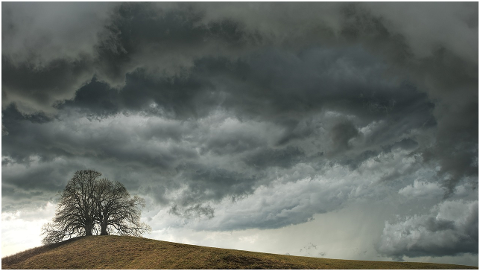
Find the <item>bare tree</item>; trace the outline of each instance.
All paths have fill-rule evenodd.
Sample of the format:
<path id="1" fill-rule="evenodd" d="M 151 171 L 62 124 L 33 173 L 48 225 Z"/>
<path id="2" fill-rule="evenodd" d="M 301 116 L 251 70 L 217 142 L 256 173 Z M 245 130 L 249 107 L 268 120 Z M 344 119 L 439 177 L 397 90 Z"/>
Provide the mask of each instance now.
<path id="1" fill-rule="evenodd" d="M 144 200 L 136 196 L 130 198 L 130 195 L 126 188 L 120 183 L 116 181 L 114 182 L 107 179 L 102 179 L 97 183 L 96 192 L 97 197 L 96 200 L 96 218 L 100 226 L 100 235 L 108 235 L 110 230 L 121 235 L 126 235 L 139 236 L 150 228 L 145 224 L 140 222 L 140 216 L 141 212 L 139 208 L 140 206 L 144 207 Z"/>
<path id="2" fill-rule="evenodd" d="M 46 235 L 42 241 L 44 244 L 48 244 L 57 243 L 63 241 L 66 237 L 66 235 L 64 231 L 57 224 L 53 223 L 48 223 L 42 226 L 42 235 Z"/>
<path id="3" fill-rule="evenodd" d="M 61 194 L 61 198 L 57 208 L 53 223 L 47 225 L 43 228 L 43 232 L 46 236 L 43 242 L 61 241 L 76 236 L 91 235 L 94 228 L 95 200 L 95 185 L 96 179 L 102 174 L 93 170 L 82 170 L 76 172 Z"/>
<path id="4" fill-rule="evenodd" d="M 107 179 L 98 179 L 102 174 L 93 170 L 81 170 L 74 173 L 74 176 L 68 183 L 65 189 L 62 193 L 53 222 L 45 225 L 42 229 L 42 234 L 45 235 L 43 242 L 45 244 L 58 242 L 78 236 L 87 236 L 100 233 L 102 235 L 107 235 L 109 231 L 123 235 L 128 235 L 139 236 L 149 229 L 148 225 L 140 222 L 140 217 L 141 211 L 139 207 L 144 205 L 143 199 L 136 197 L 131 197 L 125 187 L 120 182 L 113 182 Z"/>

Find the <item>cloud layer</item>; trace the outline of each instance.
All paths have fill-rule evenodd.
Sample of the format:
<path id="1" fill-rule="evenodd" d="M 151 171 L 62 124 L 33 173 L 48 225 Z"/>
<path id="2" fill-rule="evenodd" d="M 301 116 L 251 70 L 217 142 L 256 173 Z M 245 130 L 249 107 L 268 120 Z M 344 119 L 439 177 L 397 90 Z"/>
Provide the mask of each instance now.
<path id="1" fill-rule="evenodd" d="M 385 224 L 378 250 L 389 257 L 443 256 L 464 253 L 476 254 L 472 244 L 458 245 L 476 224 L 469 220 L 463 224 L 452 224 L 453 218 L 439 220 L 433 216 L 456 204 L 473 205 L 478 180 L 478 3 L 5 3 L 3 7 L 2 96 L 2 211 L 9 214 L 54 202 L 56 196 L 76 170 L 90 168 L 102 172 L 105 177 L 122 182 L 131 191 L 147 198 L 150 204 L 144 217 L 158 228 L 188 228 L 200 231 L 238 231 L 252 229 L 277 229 L 307 223 L 316 215 L 334 212 L 359 203 L 398 200 L 401 207 L 391 211 L 403 217 L 401 222 Z M 412 212 L 406 207 L 413 201 L 429 210 Z M 401 238 L 394 235 L 398 229 L 410 229 Z M 417 231 L 422 240 L 412 244 Z M 162 214 L 167 218 L 163 223 L 156 222 Z"/>
<path id="2" fill-rule="evenodd" d="M 430 214 L 410 217 L 403 221 L 391 224 L 387 222 L 383 231 L 379 250 L 388 255 L 400 259 L 405 256 L 411 257 L 426 256 L 438 256 L 453 255 L 465 253 L 478 253 L 478 201 L 469 202 L 459 201 L 446 201 L 439 204 L 432 209 Z"/>

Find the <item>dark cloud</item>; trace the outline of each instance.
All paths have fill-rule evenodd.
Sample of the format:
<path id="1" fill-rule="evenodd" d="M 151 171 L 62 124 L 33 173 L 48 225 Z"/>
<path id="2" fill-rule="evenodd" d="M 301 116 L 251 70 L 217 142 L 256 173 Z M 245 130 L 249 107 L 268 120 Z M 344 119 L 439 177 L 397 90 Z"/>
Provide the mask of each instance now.
<path id="1" fill-rule="evenodd" d="M 436 191 L 440 182 L 450 196 L 464 182 L 476 182 L 478 174 L 478 44 L 478 3 L 253 3 L 79 3 L 75 4 L 7 3 L 2 10 L 2 84 L 3 198 L 5 210 L 13 210 L 17 204 L 26 208 L 51 198 L 75 170 L 94 167 L 108 177 L 122 182 L 131 190 L 148 197 L 154 207 L 170 209 L 170 213 L 187 219 L 200 218 L 211 222 L 197 227 L 203 230 L 273 229 L 309 221 L 315 214 L 334 211 L 358 199 L 373 200 L 402 192 L 412 195 L 423 175 Z M 393 257 L 477 253 L 462 236 L 469 236 L 474 222 L 459 224 L 452 217 L 437 219 L 432 213 L 385 226 L 382 252 Z M 407 238 L 420 229 L 421 238 L 410 252 L 401 239 L 388 243 L 397 228 L 410 229 Z M 438 241 L 439 236 L 454 239 L 450 244 Z M 227 201 L 232 213 L 218 207 Z M 269 193 L 278 188 L 273 199 Z"/>
<path id="2" fill-rule="evenodd" d="M 60 59 L 54 60 L 43 66 L 33 66 L 29 63 L 14 64 L 9 56 L 2 57 L 2 76 L 3 106 L 9 105 L 13 102 L 20 106 L 23 112 L 34 113 L 37 111 L 51 113 L 55 102 L 70 98 L 77 88 L 87 79 L 90 72 L 90 65 L 87 60 L 82 59 L 71 61 Z"/>
<path id="3" fill-rule="evenodd" d="M 478 78 L 477 73 L 478 67 L 460 60 L 460 58 L 447 51 L 442 49 L 424 64 L 429 68 L 424 69 L 426 76 L 435 78 L 428 87 L 433 96 L 439 99 L 434 114 L 437 120 L 438 129 L 436 143 L 424 151 L 424 160 L 429 161 L 439 161 L 441 166 L 440 176 L 448 176 L 444 184 L 450 195 L 463 176 L 478 176 L 478 165 L 475 161 L 478 157 Z"/>
<path id="4" fill-rule="evenodd" d="M 204 154 L 208 152 L 212 152 L 216 155 L 223 155 L 240 154 L 244 152 L 254 150 L 264 145 L 265 145 L 265 141 L 260 138 L 254 134 L 252 136 L 252 132 L 239 129 L 235 129 L 228 131 L 228 130 L 222 133 L 214 133 L 207 139 L 205 143 L 201 148 L 201 152 Z"/>
<path id="5" fill-rule="evenodd" d="M 71 107 L 78 108 L 85 111 L 86 114 L 96 117 L 104 117 L 118 113 L 120 104 L 118 100 L 118 90 L 112 88 L 104 82 L 99 82 L 95 77 L 91 81 L 80 88 L 76 91 L 75 96 L 72 100 L 67 100 L 56 105 L 57 109 L 62 109 L 66 107 Z"/>
<path id="6" fill-rule="evenodd" d="M 260 35 L 253 33 L 246 33 L 243 29 L 241 22 L 224 19 L 212 21 L 207 23 L 202 21 L 204 16 L 202 11 L 189 4 L 177 4 L 174 9 L 165 8 L 152 3 L 138 4 L 130 3 L 121 5 L 116 9 L 109 23 L 101 34 L 101 42 L 96 46 L 98 55 L 97 59 L 101 73 L 112 82 L 122 80 L 125 74 L 139 66 L 169 69 L 173 68 L 179 70 L 178 63 L 189 65 L 195 58 L 210 54 L 217 55 L 224 50 L 228 51 L 240 49 L 250 43 L 255 43 Z M 214 51 L 215 47 L 221 50 Z"/>
<path id="7" fill-rule="evenodd" d="M 49 3 L 30 3 L 12 2 L 3 5 L 2 14 L 2 55 L 10 57 L 10 61 L 15 65 L 28 63 L 33 67 L 40 67 L 48 65 L 52 61 L 63 59 L 72 61 L 78 58 L 92 57 L 94 45 L 97 41 L 97 35 L 103 29 L 111 10 L 115 8 L 117 4 L 109 3 L 83 3 L 79 2 Z"/>
<path id="8" fill-rule="evenodd" d="M 186 119 L 192 117 L 196 118 L 207 115 L 209 108 L 209 100 L 202 97 L 208 86 L 208 81 L 194 75 L 192 76 L 188 74 L 169 77 L 158 78 L 148 75 L 142 70 L 138 70 L 127 75 L 125 87 L 120 92 L 123 104 L 128 108 L 136 111 L 151 105 L 158 106 L 168 114 L 173 114 L 173 118 Z"/>
<path id="9" fill-rule="evenodd" d="M 199 164 L 190 164 L 188 165 L 183 165 L 176 169 L 182 171 L 180 178 L 182 178 L 184 183 L 188 185 L 188 189 L 183 192 L 180 196 L 180 203 L 184 206 L 192 205 L 192 203 L 201 202 L 215 201 L 217 202 L 227 196 L 232 197 L 240 197 L 252 193 L 255 187 L 258 176 L 250 176 L 244 173 L 221 168 L 209 167 Z"/>
<path id="10" fill-rule="evenodd" d="M 291 146 L 286 147 L 288 148 L 280 149 L 271 149 L 261 150 L 245 158 L 245 163 L 256 168 L 264 169 L 268 167 L 276 166 L 279 167 L 288 168 L 302 161 L 302 158 L 304 158 L 304 153 L 301 149 Z"/>
<path id="11" fill-rule="evenodd" d="M 85 166 L 75 161 L 69 161 L 66 159 L 58 159 L 51 163 L 43 163 L 39 157 L 29 157 L 29 159 L 20 163 L 17 161 L 8 161 L 8 158 L 2 160 L 2 211 L 11 212 L 24 209 L 30 209 L 35 206 L 42 205 L 47 201 L 54 202 L 58 199 L 58 193 L 63 190 L 68 180 L 65 176 L 72 176 L 75 171 Z"/>
<path id="12" fill-rule="evenodd" d="M 478 202 L 446 201 L 437 206 L 430 214 L 418 216 L 410 217 L 403 221 L 391 224 L 387 222 L 383 231 L 380 243 L 377 250 L 382 253 L 401 260 L 405 256 L 409 257 L 430 256 L 439 257 L 447 255 L 456 255 L 464 253 L 478 253 Z"/>
<path id="13" fill-rule="evenodd" d="M 359 136 L 359 132 L 354 125 L 350 122 L 344 122 L 336 124 L 331 130 L 330 133 L 333 143 L 332 147 L 334 152 L 339 152 L 347 150 L 351 147 L 349 141 Z"/>
<path id="14" fill-rule="evenodd" d="M 389 150 L 397 148 L 401 148 L 403 149 L 410 150 L 415 149 L 418 145 L 418 143 L 414 140 L 410 138 L 405 138 L 400 141 L 394 143 L 394 144 L 385 147 L 385 150 Z"/>
<path id="15" fill-rule="evenodd" d="M 203 216 L 209 218 L 213 218 L 214 216 L 214 209 L 211 207 L 207 205 L 208 206 L 202 206 L 201 204 L 197 204 L 184 210 L 180 211 L 177 205 L 174 205 L 168 212 L 178 216 L 182 216 L 191 219 L 189 218 L 196 217 L 201 217 Z"/>
<path id="16" fill-rule="evenodd" d="M 449 176 L 444 183 L 449 195 L 464 176 L 478 176 L 478 166 L 473 162 L 479 154 L 475 151 L 455 151 L 459 149 L 477 149 L 478 131 L 478 93 L 478 63 L 469 60 L 477 57 L 477 49 L 471 50 L 473 48 L 478 48 L 478 41 L 465 38 L 468 42 L 461 47 L 453 40 L 442 40 L 438 37 L 431 37 L 435 40 L 425 56 L 418 58 L 416 54 L 425 50 L 423 43 L 420 47 L 408 45 L 418 41 L 419 36 L 411 40 L 407 40 L 420 33 L 413 31 L 407 35 L 398 35 L 405 30 L 396 29 L 392 22 L 399 19 L 373 15 L 378 11 L 384 14 L 390 14 L 388 10 L 379 11 L 386 6 L 371 7 L 364 10 L 353 5 L 345 9 L 346 13 L 351 13 L 349 17 L 353 22 L 349 25 L 354 29 L 348 32 L 352 39 L 365 39 L 368 47 L 377 49 L 381 48 L 386 49 L 383 54 L 401 68 L 411 74 L 412 81 L 424 90 L 436 104 L 433 112 L 438 129 L 436 144 L 424 151 L 424 159 L 438 161 L 442 167 L 439 176 Z M 420 24 L 420 28 L 438 28 L 441 24 L 447 29 L 462 27 L 467 25 L 466 21 L 448 18 L 448 14 L 444 20 L 452 20 L 452 24 L 447 26 L 444 22 Z M 439 13 L 428 19 L 435 20 L 444 12 L 443 8 L 463 9 L 467 14 L 464 18 L 475 18 L 475 13 L 466 12 L 468 8 L 478 8 L 477 4 L 463 6 L 443 5 L 434 7 Z M 478 36 L 478 32 L 471 35 Z M 384 40 L 388 44 L 381 44 Z M 466 57 L 466 52 L 471 55 Z M 427 122 L 432 124 L 432 119 Z M 365 35 L 366 31 L 370 35 Z"/>

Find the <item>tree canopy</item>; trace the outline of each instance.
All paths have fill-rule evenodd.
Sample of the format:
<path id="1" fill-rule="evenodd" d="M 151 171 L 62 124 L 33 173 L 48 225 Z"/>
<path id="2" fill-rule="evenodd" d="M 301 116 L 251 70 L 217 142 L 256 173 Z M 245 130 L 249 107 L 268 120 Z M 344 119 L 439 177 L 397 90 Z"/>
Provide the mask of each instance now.
<path id="1" fill-rule="evenodd" d="M 147 225 L 139 221 L 141 213 L 140 207 L 144 207 L 144 200 L 137 196 L 131 197 L 126 188 L 119 182 L 106 179 L 99 179 L 102 173 L 92 170 L 81 170 L 76 172 L 73 177 L 67 184 L 61 195 L 53 221 L 44 225 L 41 232 L 45 236 L 43 240 L 44 244 L 54 243 L 79 236 L 87 236 L 95 234 L 106 235 L 113 233 L 123 235 L 140 236 L 151 228 Z"/>

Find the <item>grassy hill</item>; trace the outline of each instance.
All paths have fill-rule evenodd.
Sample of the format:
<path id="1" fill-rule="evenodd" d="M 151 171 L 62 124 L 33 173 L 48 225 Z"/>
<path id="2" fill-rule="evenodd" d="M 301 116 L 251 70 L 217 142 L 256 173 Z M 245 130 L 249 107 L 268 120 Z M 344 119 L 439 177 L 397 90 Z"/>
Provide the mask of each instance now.
<path id="1" fill-rule="evenodd" d="M 90 236 L 70 240 L 60 243 L 34 248 L 2 259 L 2 269 L 9 269 L 465 269 L 473 267 L 456 265 L 425 263 L 363 261 L 341 260 L 280 255 L 190 245 L 140 238 L 120 236 Z"/>

